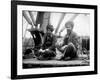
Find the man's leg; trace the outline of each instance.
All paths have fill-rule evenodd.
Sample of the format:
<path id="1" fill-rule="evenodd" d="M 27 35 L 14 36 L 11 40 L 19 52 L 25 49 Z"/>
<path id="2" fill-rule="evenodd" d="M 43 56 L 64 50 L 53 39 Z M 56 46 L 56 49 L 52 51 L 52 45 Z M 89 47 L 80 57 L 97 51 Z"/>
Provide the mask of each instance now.
<path id="1" fill-rule="evenodd" d="M 67 59 L 68 58 L 72 59 L 77 57 L 77 54 L 76 49 L 73 43 L 69 43 L 67 47 L 65 48 L 64 53 L 63 59 Z"/>

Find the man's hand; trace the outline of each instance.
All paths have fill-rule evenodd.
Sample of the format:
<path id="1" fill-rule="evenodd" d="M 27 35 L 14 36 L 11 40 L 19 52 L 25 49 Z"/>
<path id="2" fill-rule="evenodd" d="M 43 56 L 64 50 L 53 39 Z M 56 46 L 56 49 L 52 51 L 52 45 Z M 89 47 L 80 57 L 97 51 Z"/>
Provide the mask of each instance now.
<path id="1" fill-rule="evenodd" d="M 69 45 L 66 45 L 61 48 L 63 50 Z"/>
<path id="2" fill-rule="evenodd" d="M 63 38 L 59 38 L 58 40 L 57 38 L 56 46 L 62 46 L 63 42 Z"/>
<path id="3" fill-rule="evenodd" d="M 49 51 L 49 49 L 46 49 L 46 51 Z"/>
<path id="4" fill-rule="evenodd" d="M 40 49 L 39 52 L 44 52 L 46 50 Z"/>

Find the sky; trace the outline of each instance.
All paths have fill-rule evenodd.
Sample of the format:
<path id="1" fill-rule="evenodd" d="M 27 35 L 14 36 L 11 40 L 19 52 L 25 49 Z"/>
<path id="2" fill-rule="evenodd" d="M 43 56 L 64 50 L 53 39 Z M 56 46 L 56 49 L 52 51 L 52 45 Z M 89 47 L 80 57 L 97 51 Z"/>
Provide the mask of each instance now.
<path id="1" fill-rule="evenodd" d="M 77 33 L 77 35 L 82 36 L 89 36 L 90 34 L 90 15 L 88 14 L 78 14 L 78 16 L 73 20 L 74 24 L 74 26 L 73 31 Z M 57 26 L 59 21 L 62 14 L 63 13 L 51 13 L 50 20 L 50 22 L 54 27 L 55 30 Z M 28 23 L 23 16 L 23 36 L 27 38 L 30 38 L 31 36 L 31 35 L 27 30 L 26 32 L 26 27 L 27 29 L 31 28 L 31 25 L 29 24 Z M 58 33 L 61 29 L 62 28 L 64 27 L 65 23 L 71 19 L 75 14 L 76 13 L 66 13 L 63 20 L 62 21 L 60 25 L 60 27 L 58 31 Z M 66 33 L 66 28 L 61 34 L 61 36 L 64 36 Z M 36 17 L 36 12 L 34 12 L 33 13 Z"/>

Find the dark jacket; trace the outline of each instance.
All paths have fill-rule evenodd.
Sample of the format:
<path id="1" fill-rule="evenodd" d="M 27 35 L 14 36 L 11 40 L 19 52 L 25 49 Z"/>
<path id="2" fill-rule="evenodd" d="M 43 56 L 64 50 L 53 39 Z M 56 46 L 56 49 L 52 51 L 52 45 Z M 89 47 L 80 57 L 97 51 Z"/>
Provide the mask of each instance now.
<path id="1" fill-rule="evenodd" d="M 54 35 L 53 34 L 49 34 L 47 32 L 44 36 L 43 44 L 42 48 L 44 49 L 48 49 L 53 50 L 55 49 L 55 45 L 56 39 Z"/>
<path id="2" fill-rule="evenodd" d="M 67 45 L 69 44 L 67 43 L 73 43 L 76 49 L 77 49 L 78 45 L 78 37 L 76 33 L 75 32 L 71 32 L 70 35 L 67 35 L 66 33 L 64 40 L 64 42 L 62 46 Z"/>

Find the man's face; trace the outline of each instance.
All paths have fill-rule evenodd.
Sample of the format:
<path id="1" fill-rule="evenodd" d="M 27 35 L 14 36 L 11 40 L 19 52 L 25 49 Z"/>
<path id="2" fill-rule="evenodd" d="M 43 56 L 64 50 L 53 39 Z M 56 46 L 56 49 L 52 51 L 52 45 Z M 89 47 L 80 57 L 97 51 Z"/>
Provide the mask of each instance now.
<path id="1" fill-rule="evenodd" d="M 71 24 L 67 24 L 66 29 L 67 27 L 67 33 L 70 33 L 72 30 L 72 25 Z"/>
<path id="2" fill-rule="evenodd" d="M 48 28 L 47 33 L 51 33 L 53 32 L 49 29 Z"/>

